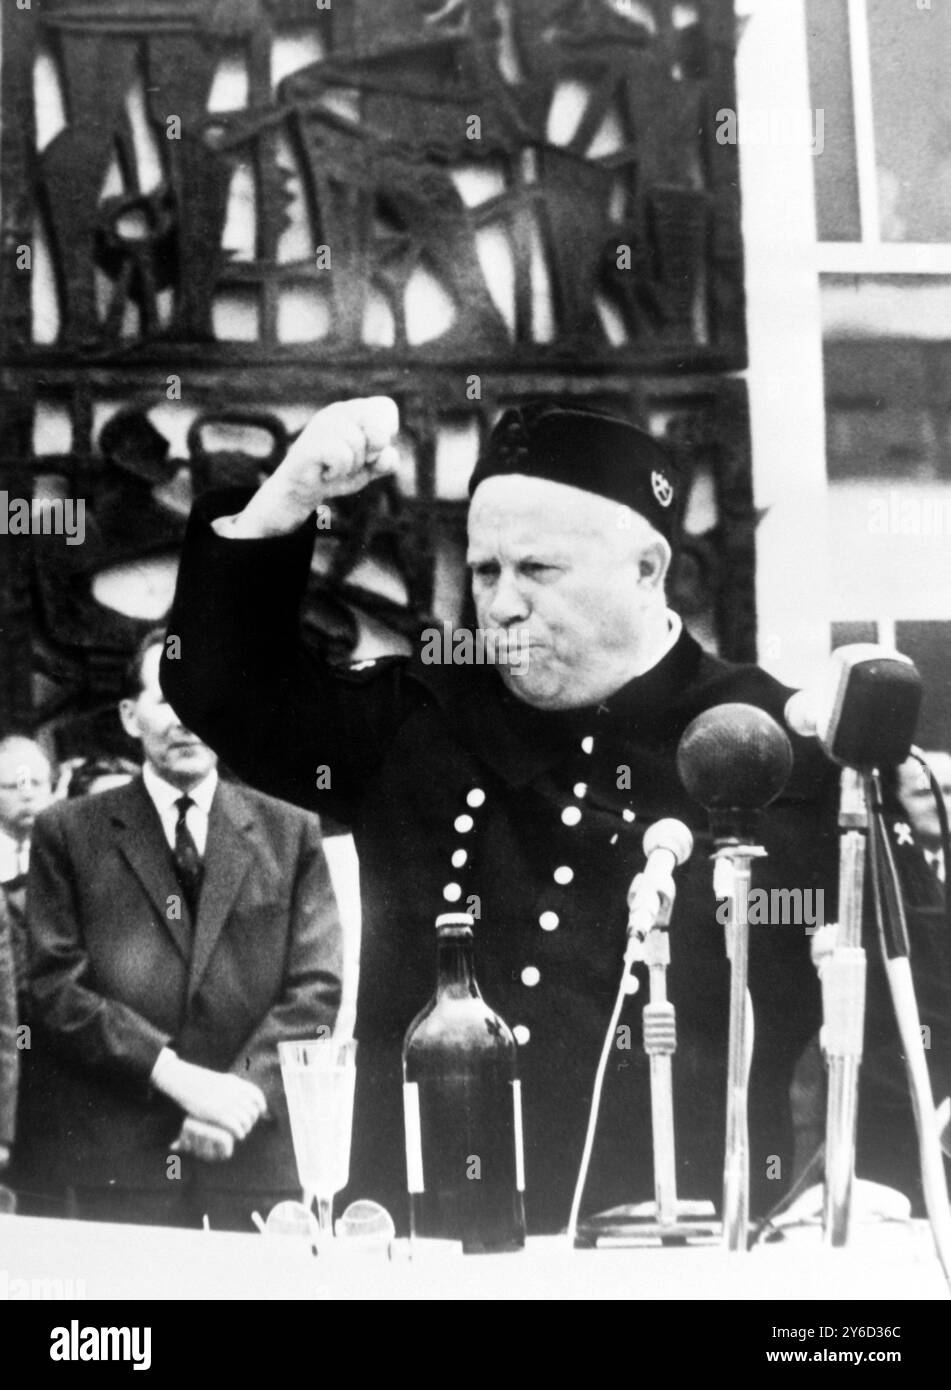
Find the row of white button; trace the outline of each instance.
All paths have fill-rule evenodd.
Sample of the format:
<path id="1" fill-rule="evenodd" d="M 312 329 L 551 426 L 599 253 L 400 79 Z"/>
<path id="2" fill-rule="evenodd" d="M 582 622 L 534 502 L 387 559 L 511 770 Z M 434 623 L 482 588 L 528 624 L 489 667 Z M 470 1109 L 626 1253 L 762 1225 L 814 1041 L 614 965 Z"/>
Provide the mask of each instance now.
<path id="1" fill-rule="evenodd" d="M 581 808 L 575 805 L 569 805 L 561 812 L 562 823 L 569 827 L 573 827 L 579 824 L 582 818 Z M 527 965 L 521 972 L 521 981 L 527 988 L 533 988 L 539 984 L 541 976 L 538 967 Z M 574 880 L 574 871 L 569 865 L 560 865 L 553 872 L 554 881 L 560 886 L 568 886 Z M 549 910 L 541 913 L 538 920 L 542 930 L 549 932 L 558 928 L 560 921 L 558 914 Z M 513 1027 L 513 1034 L 518 1044 L 524 1046 L 530 1039 L 530 1030 L 526 1025 L 518 1024 Z M 573 795 L 581 801 L 587 793 L 588 787 L 586 782 L 577 782 L 573 788 Z M 581 745 L 584 752 L 589 754 L 593 749 L 593 738 L 584 738 Z"/>

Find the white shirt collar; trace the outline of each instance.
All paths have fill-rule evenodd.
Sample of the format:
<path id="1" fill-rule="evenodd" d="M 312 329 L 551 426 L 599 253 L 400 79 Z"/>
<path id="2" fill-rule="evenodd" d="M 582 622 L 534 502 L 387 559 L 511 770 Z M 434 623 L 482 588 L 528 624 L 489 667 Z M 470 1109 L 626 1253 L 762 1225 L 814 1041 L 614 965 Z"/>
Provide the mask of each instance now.
<path id="1" fill-rule="evenodd" d="M 669 653 L 676 645 L 679 640 L 683 630 L 683 623 L 679 615 L 672 610 L 666 609 L 667 623 L 667 634 L 665 640 L 656 650 L 650 662 L 638 671 L 632 679 L 640 679 L 654 669 Z"/>
<path id="2" fill-rule="evenodd" d="M 680 615 L 667 608 L 668 636 L 666 641 L 649 669 L 653 669 L 676 645 L 680 638 L 683 630 L 683 624 Z"/>
<path id="3" fill-rule="evenodd" d="M 5 882 L 18 877 L 25 869 L 25 865 L 28 860 L 29 846 L 29 837 L 22 841 L 17 840 L 4 830 L 0 829 L 0 882 Z"/>
<path id="4" fill-rule="evenodd" d="M 174 809 L 177 801 L 185 794 L 181 789 L 171 785 L 156 772 L 150 763 L 143 764 L 142 777 L 145 788 L 162 818 Z M 187 794 L 206 817 L 210 814 L 211 805 L 218 783 L 218 771 L 212 768 L 203 780 L 190 790 Z"/>

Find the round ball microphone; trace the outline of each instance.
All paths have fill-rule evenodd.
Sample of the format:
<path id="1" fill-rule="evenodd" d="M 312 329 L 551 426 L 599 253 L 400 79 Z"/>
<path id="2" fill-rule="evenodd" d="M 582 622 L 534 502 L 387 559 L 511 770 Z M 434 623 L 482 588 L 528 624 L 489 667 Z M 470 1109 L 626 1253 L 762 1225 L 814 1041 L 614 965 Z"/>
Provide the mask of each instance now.
<path id="1" fill-rule="evenodd" d="M 714 840 L 747 840 L 754 836 L 757 812 L 772 802 L 784 790 L 793 766 L 792 746 L 786 734 L 769 714 L 755 706 L 736 702 L 713 707 L 696 717 L 682 735 L 677 752 L 678 773 L 689 795 L 709 812 Z"/>

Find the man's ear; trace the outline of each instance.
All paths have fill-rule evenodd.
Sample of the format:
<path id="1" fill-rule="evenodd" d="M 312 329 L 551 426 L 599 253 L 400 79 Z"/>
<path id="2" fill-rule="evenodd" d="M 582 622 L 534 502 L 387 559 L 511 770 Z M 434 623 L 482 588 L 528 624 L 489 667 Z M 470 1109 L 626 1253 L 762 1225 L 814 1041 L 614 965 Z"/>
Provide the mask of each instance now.
<path id="1" fill-rule="evenodd" d="M 118 711 L 120 720 L 126 733 L 137 740 L 140 734 L 136 712 L 136 702 L 130 698 L 124 698 L 119 702 Z"/>
<path id="2" fill-rule="evenodd" d="M 669 543 L 662 537 L 658 535 L 642 547 L 639 562 L 639 582 L 641 587 L 654 590 L 662 589 L 670 565 L 672 553 Z"/>

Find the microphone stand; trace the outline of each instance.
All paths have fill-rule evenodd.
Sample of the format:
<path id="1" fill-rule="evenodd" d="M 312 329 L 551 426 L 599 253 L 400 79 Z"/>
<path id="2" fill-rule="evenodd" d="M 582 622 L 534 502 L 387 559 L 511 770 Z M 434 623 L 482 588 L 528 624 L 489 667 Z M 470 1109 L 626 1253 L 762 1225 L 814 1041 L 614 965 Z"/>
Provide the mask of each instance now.
<path id="1" fill-rule="evenodd" d="M 839 920 L 837 926 L 824 927 L 813 937 L 812 952 L 821 983 L 823 1008 L 822 1044 L 827 1070 L 826 1154 L 823 1216 L 824 1244 L 839 1249 L 847 1243 L 850 1224 L 855 1162 L 859 1075 L 863 1046 L 866 979 L 866 954 L 862 946 L 863 891 L 868 832 L 868 802 L 863 775 L 846 767 L 841 776 L 840 807 Z"/>
<path id="2" fill-rule="evenodd" d="M 753 1018 L 748 992 L 749 928 L 748 914 L 752 860 L 766 856 L 765 848 L 734 840 L 719 845 L 714 854 L 715 897 L 731 899 L 730 919 L 725 928 L 727 956 L 731 964 L 730 990 L 726 1130 L 723 1196 L 723 1244 L 731 1251 L 746 1251 L 749 1213 L 749 1162 L 748 1085 L 753 1039 Z"/>
<path id="3" fill-rule="evenodd" d="M 900 883 L 885 824 L 879 772 L 874 768 L 867 778 L 866 789 L 872 813 L 869 822 L 873 892 L 880 943 L 905 1062 L 917 1134 L 923 1195 L 937 1255 L 946 1280 L 951 1288 L 951 1209 L 935 1107 L 921 1033 L 921 1027 L 910 964 L 910 945 Z"/>
<path id="4" fill-rule="evenodd" d="M 648 965 L 650 997 L 642 1012 L 644 1051 L 649 1057 L 656 1217 L 660 1226 L 673 1226 L 677 1219 L 678 1209 L 677 1203 L 672 1075 L 672 1056 L 676 1049 L 676 1021 L 674 1004 L 667 997 L 667 970 L 670 961 L 669 926 L 675 888 L 671 879 L 670 893 L 660 894 L 660 907 L 652 928 L 645 936 L 632 932 L 626 957 L 626 969 L 639 960 Z"/>
<path id="5" fill-rule="evenodd" d="M 631 915 L 628 944 L 625 954 L 625 970 L 629 971 L 634 963 L 643 961 L 648 967 L 650 996 L 642 1011 L 643 1048 L 649 1058 L 655 1203 L 633 1227 L 643 1236 L 654 1234 L 664 1240 L 683 1242 L 689 1236 L 702 1240 L 717 1234 L 713 1204 L 704 1200 L 679 1200 L 677 1196 L 673 1096 L 672 1059 L 676 1049 L 676 1009 L 667 994 L 667 970 L 670 963 L 670 942 L 669 929 L 676 889 L 672 876 L 658 895 L 658 907 L 647 932 L 635 928 L 635 880 L 628 898 Z"/>
<path id="6" fill-rule="evenodd" d="M 649 1059 L 655 1201 L 615 1208 L 588 1219 L 581 1227 L 582 1239 L 596 1243 L 603 1238 L 614 1244 L 641 1244 L 650 1239 L 670 1243 L 707 1242 L 719 1235 L 713 1204 L 706 1200 L 680 1200 L 677 1195 L 673 1095 L 672 1058 L 676 1048 L 676 1011 L 667 994 L 667 971 L 670 961 L 669 927 L 676 890 L 672 876 L 657 894 L 657 904 L 648 924 L 636 925 L 635 878 L 628 896 L 630 916 L 623 968 L 626 977 L 638 962 L 648 965 L 650 996 L 642 1011 L 643 1047 Z"/>
<path id="7" fill-rule="evenodd" d="M 919 1017 L 908 957 L 909 946 L 901 892 L 882 817 L 879 772 L 874 768 L 859 771 L 846 767 L 842 772 L 839 824 L 842 835 L 839 886 L 839 924 L 818 934 L 812 945 L 822 984 L 823 1018 L 822 1040 L 828 1068 L 826 1139 L 826 1169 L 823 1218 L 825 1244 L 839 1249 L 846 1244 L 849 1232 L 856 1143 L 859 1074 L 863 1044 L 866 970 L 866 953 L 861 946 L 866 852 L 872 850 L 872 881 L 885 967 L 905 1057 L 918 1138 L 924 1196 L 937 1254 L 947 1281 L 951 1284 L 951 1215 L 928 1071 L 922 1048 Z M 886 922 L 892 945 L 885 945 Z M 871 824 L 870 806 L 879 819 Z"/>

